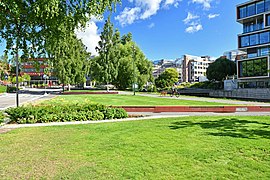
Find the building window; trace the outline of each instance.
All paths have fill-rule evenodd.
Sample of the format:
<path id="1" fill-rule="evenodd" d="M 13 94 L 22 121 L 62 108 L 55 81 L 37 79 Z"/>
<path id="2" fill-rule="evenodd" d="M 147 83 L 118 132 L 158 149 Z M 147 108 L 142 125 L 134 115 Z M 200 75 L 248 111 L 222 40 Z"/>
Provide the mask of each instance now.
<path id="1" fill-rule="evenodd" d="M 259 44 L 258 43 L 258 34 L 252 34 L 254 35 L 250 35 L 250 46 L 255 45 Z"/>
<path id="2" fill-rule="evenodd" d="M 257 22 L 257 28 L 255 29 L 260 30 L 264 28 L 264 24 L 263 19 L 259 19 Z"/>
<path id="3" fill-rule="evenodd" d="M 269 42 L 269 32 L 262 32 L 264 33 L 260 33 L 260 44 L 264 44 Z"/>
<path id="4" fill-rule="evenodd" d="M 267 15 L 266 18 L 266 26 L 270 26 L 270 15 Z"/>
<path id="5" fill-rule="evenodd" d="M 270 9 L 270 0 L 265 0 L 265 11 L 269 11 Z"/>
<path id="6" fill-rule="evenodd" d="M 268 65 L 267 58 L 260 58 L 262 59 L 258 59 L 243 61 L 239 62 L 239 77 L 252 77 L 263 76 L 267 76 L 267 69 Z"/>
<path id="7" fill-rule="evenodd" d="M 239 13 L 240 19 L 243 18 L 245 18 L 247 16 L 246 9 L 248 8 L 245 7 L 243 7 L 239 9 Z"/>
<path id="8" fill-rule="evenodd" d="M 262 48 L 258 49 L 258 55 L 261 56 L 265 56 L 269 54 L 269 48 L 267 47 Z"/>
<path id="9" fill-rule="evenodd" d="M 245 36 L 241 37 L 241 47 L 244 47 L 249 46 L 249 36 Z"/>
<path id="10" fill-rule="evenodd" d="M 256 14 L 256 11 L 255 4 L 251 4 L 247 6 L 247 16 L 251 16 Z"/>
<path id="11" fill-rule="evenodd" d="M 263 1 L 256 3 L 256 13 L 258 14 L 264 12 L 264 1 Z"/>

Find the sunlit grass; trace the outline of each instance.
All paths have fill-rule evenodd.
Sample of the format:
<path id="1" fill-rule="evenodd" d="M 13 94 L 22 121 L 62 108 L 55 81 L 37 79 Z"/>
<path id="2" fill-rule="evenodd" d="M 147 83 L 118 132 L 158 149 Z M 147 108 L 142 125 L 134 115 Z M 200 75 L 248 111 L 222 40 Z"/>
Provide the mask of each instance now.
<path id="1" fill-rule="evenodd" d="M 178 106 L 176 105 L 183 106 L 216 106 L 231 105 L 229 104 L 213 102 L 209 102 L 192 100 L 187 100 L 168 98 L 150 97 L 144 96 L 122 95 L 100 95 L 96 94 L 94 95 L 68 95 L 60 96 L 50 101 L 42 102 L 45 103 L 59 104 L 64 103 L 78 103 L 83 102 L 96 103 L 100 103 L 105 105 L 122 106 L 153 106 L 162 105 L 166 106 L 173 105 Z"/>
<path id="2" fill-rule="evenodd" d="M 1 179 L 270 179 L 270 117 L 186 117 L 184 118 L 177 118 L 129 122 L 99 124 L 52 127 L 29 128 L 13 130 L 5 134 L 0 134 L 0 157 L 1 161 L 0 170 Z"/>

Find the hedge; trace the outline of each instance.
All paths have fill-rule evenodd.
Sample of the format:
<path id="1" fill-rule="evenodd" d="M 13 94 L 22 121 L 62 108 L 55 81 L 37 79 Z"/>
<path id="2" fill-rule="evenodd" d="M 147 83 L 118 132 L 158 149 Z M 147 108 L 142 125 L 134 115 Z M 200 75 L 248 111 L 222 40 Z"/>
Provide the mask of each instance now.
<path id="1" fill-rule="evenodd" d="M 33 123 L 61 122 L 78 121 L 86 121 L 90 120 L 97 121 L 95 120 L 116 119 L 127 118 L 128 116 L 127 112 L 124 109 L 120 108 L 109 107 L 104 105 L 96 104 L 76 104 L 74 105 L 61 105 L 57 106 L 51 105 L 38 105 L 34 106 L 34 105 L 23 106 L 15 108 L 10 108 L 5 111 L 9 116 L 11 122 L 15 122 L 20 124 Z"/>

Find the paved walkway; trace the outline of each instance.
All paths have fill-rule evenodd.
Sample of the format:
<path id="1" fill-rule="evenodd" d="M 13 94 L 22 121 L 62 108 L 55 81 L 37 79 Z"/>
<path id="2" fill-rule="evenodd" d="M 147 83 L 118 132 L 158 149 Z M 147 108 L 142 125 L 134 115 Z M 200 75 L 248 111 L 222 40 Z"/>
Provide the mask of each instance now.
<path id="1" fill-rule="evenodd" d="M 14 93 L 3 93 L 5 94 L 0 94 L 0 110 L 2 110 L 6 109 L 10 107 L 15 107 L 16 105 L 16 94 Z M 28 94 L 19 94 L 19 105 L 32 102 L 38 100 L 46 99 L 50 99 L 56 96 L 54 95 L 46 95 Z"/>
<path id="2" fill-rule="evenodd" d="M 215 102 L 227 104 L 244 105 L 266 106 L 270 106 L 270 102 L 268 103 L 264 102 L 246 101 L 242 100 L 226 99 L 213 98 L 201 97 L 189 96 L 181 95 L 178 98 L 174 96 L 175 97 L 168 96 L 170 95 L 165 96 L 161 96 L 158 94 L 139 93 L 136 93 L 136 95 L 141 96 L 146 96 L 160 98 L 168 98 L 182 100 L 187 100 L 200 101 L 211 102 Z M 120 94 L 133 94 L 133 92 L 120 92 Z"/>

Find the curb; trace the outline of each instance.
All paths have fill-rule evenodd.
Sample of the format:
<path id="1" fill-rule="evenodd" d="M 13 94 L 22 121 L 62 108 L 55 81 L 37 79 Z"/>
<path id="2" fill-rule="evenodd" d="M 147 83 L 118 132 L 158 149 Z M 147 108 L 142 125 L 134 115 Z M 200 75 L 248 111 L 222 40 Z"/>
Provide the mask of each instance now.
<path id="1" fill-rule="evenodd" d="M 145 120 L 156 119 L 174 117 L 187 117 L 190 115 L 169 115 L 165 116 L 151 116 L 139 118 L 130 118 L 122 119 L 110 120 L 92 121 L 84 121 L 66 122 L 59 122 L 45 123 L 27 124 L 8 124 L 1 126 L 0 125 L 0 129 L 13 129 L 31 127 L 43 127 L 56 126 L 75 125 L 93 124 L 108 123 L 121 122 L 136 121 Z"/>

